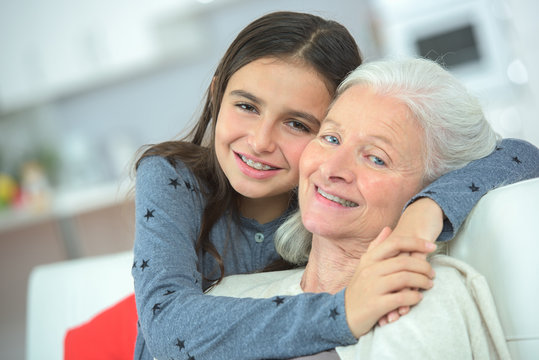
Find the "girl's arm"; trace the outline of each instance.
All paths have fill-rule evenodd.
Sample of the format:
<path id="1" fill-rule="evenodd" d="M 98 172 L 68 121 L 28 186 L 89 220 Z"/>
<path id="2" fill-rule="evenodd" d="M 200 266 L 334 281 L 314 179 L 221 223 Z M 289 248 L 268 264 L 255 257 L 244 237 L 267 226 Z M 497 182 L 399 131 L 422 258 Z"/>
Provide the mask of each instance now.
<path id="1" fill-rule="evenodd" d="M 336 295 L 322 294 L 312 294 L 264 299 L 239 299 L 228 297 L 215 297 L 203 294 L 202 277 L 198 269 L 208 265 L 198 258 L 195 249 L 195 243 L 200 225 L 200 216 L 203 206 L 194 180 L 188 171 L 178 170 L 159 157 L 151 157 L 142 161 L 137 172 L 136 197 L 136 233 L 132 273 L 134 278 L 136 299 L 139 322 L 136 355 L 144 359 L 156 358 L 161 359 L 179 358 L 218 359 L 289 358 L 322 351 L 341 345 L 353 344 L 357 341 L 349 330 L 345 317 L 344 291 Z M 244 251 L 254 258 L 256 249 L 251 241 L 252 250 Z M 246 268 L 239 271 L 248 272 L 256 269 Z"/>
<path id="2" fill-rule="evenodd" d="M 449 240 L 453 238 L 471 210 L 483 195 L 495 188 L 531 178 L 539 177 L 539 149 L 532 144 L 522 140 L 514 139 L 503 139 L 492 154 L 481 159 L 473 161 L 463 168 L 448 173 L 432 183 L 411 199 L 408 205 L 421 198 L 425 197 L 434 200 L 440 207 L 445 215 L 443 229 L 437 240 L 442 241 Z"/>
<path id="3" fill-rule="evenodd" d="M 449 240 L 453 238 L 471 210 L 483 195 L 495 188 L 531 178 L 539 177 L 539 149 L 526 141 L 514 139 L 503 139 L 492 154 L 484 158 L 472 162 L 463 168 L 448 173 L 436 180 L 412 198 L 405 209 L 396 227 L 390 236 L 415 237 L 430 241 L 441 240 Z M 394 311 L 380 319 L 379 324 L 384 325 L 397 319 L 409 311 L 409 307 L 402 307 L 398 311 Z M 415 256 L 426 256 L 423 254 L 415 254 Z"/>

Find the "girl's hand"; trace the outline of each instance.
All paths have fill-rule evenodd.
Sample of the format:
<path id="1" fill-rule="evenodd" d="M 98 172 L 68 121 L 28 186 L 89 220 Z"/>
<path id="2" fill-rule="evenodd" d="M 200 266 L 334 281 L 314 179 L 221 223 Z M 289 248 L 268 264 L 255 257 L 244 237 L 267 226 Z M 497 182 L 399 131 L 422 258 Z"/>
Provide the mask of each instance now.
<path id="1" fill-rule="evenodd" d="M 438 204 L 431 199 L 427 198 L 421 198 L 409 205 L 403 213 L 397 225 L 390 236 L 414 236 L 434 243 L 442 231 L 444 214 Z M 407 314 L 410 310 L 410 306 L 404 306 L 383 316 L 378 322 L 381 327 L 388 323 L 396 321 L 403 315 Z M 423 259 L 427 258 L 425 253 L 403 253 L 399 256 L 407 256 L 412 255 Z"/>
<path id="2" fill-rule="evenodd" d="M 428 289 L 432 287 L 432 278 L 434 274 L 430 265 L 426 260 L 413 256 L 396 256 L 404 252 L 413 253 L 413 252 L 426 253 L 433 252 L 436 246 L 432 243 L 418 238 L 390 236 L 391 230 L 386 227 L 370 245 L 367 251 L 362 257 L 360 263 L 345 292 L 345 304 L 347 321 L 352 333 L 358 338 L 370 330 L 382 316 L 402 306 L 409 306 L 417 304 L 423 298 L 420 289 Z"/>

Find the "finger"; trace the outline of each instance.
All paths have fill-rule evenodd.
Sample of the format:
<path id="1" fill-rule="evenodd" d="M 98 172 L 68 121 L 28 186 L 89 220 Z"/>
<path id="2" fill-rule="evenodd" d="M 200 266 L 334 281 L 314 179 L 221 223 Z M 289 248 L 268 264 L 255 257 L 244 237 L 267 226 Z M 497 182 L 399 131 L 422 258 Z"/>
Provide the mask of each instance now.
<path id="1" fill-rule="evenodd" d="M 426 253 L 418 252 L 413 252 L 409 253 L 410 255 L 410 256 L 421 259 L 425 259 L 427 258 L 427 254 Z"/>
<path id="2" fill-rule="evenodd" d="M 379 277 L 401 272 L 406 271 L 421 274 L 433 278 L 435 274 L 430 263 L 425 260 L 408 256 L 398 256 L 396 257 L 390 258 L 373 264 L 362 269 L 360 275 L 362 278 Z"/>
<path id="3" fill-rule="evenodd" d="M 385 294 L 399 292 L 405 290 L 416 291 L 412 289 L 420 289 L 427 290 L 433 287 L 433 281 L 428 277 L 424 275 L 410 272 L 403 271 L 393 274 L 384 277 L 377 281 L 377 285 L 376 290 L 379 294 Z"/>
<path id="4" fill-rule="evenodd" d="M 432 242 L 416 238 L 400 237 L 381 242 L 378 246 L 374 247 L 369 255 L 372 261 L 378 261 L 396 256 L 403 252 L 418 252 L 428 254 L 436 249 L 436 245 Z"/>
<path id="5" fill-rule="evenodd" d="M 401 306 L 400 308 L 399 306 L 398 312 L 400 316 L 403 316 L 409 313 L 410 310 L 410 306 Z M 412 290 L 414 290 L 413 288 Z M 416 288 L 415 290 L 417 290 Z"/>
<path id="6" fill-rule="evenodd" d="M 392 231 L 389 227 L 384 227 L 377 237 L 370 243 L 368 249 L 374 248 L 384 241 L 390 235 Z"/>
<path id="7" fill-rule="evenodd" d="M 409 289 L 405 289 L 405 290 L 398 292 L 388 294 L 380 299 L 380 302 L 382 302 L 384 307 L 394 309 L 402 307 L 408 307 L 413 306 L 419 303 L 422 299 L 423 295 L 420 291 L 416 291 Z"/>
<path id="8" fill-rule="evenodd" d="M 392 311 L 387 315 L 388 322 L 391 323 L 397 321 L 400 317 L 400 315 L 398 311 L 396 310 Z"/>

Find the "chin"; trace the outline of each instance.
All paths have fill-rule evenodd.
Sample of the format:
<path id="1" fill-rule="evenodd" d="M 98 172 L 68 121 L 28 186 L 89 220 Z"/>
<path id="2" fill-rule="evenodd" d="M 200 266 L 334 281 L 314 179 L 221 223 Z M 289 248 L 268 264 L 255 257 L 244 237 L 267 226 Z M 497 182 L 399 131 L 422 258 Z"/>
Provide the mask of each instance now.
<path id="1" fill-rule="evenodd" d="M 335 227 L 328 223 L 323 219 L 316 217 L 303 216 L 302 221 L 306 229 L 313 234 L 317 235 L 324 236 L 334 235 Z"/>

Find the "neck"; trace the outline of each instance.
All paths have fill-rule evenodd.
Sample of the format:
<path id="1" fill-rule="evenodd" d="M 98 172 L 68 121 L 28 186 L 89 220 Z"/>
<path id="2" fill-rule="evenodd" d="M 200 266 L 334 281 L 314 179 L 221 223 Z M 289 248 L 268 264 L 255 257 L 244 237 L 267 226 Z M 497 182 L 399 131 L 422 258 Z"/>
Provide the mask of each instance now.
<path id="1" fill-rule="evenodd" d="M 304 292 L 326 292 L 334 294 L 345 288 L 354 274 L 359 263 L 361 257 L 366 251 L 370 240 L 346 239 L 337 240 L 324 238 L 313 234 L 312 247 L 307 265 L 301 282 L 301 286 Z"/>
<path id="2" fill-rule="evenodd" d="M 245 217 L 253 219 L 262 224 L 272 221 L 282 215 L 289 206 L 290 196 L 287 192 L 276 196 L 254 199 L 253 198 L 241 197 L 240 204 L 240 213 Z"/>

